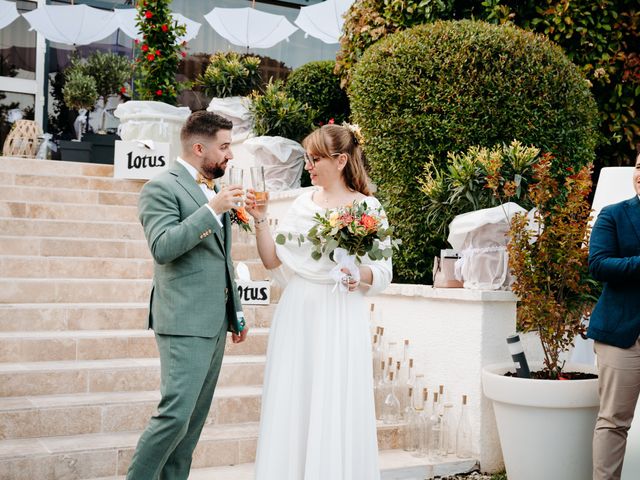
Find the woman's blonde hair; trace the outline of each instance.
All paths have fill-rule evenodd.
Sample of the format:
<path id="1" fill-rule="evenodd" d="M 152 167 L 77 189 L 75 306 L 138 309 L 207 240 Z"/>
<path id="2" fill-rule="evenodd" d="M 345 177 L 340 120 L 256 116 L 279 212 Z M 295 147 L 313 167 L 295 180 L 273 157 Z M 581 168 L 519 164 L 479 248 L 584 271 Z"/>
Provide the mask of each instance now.
<path id="1" fill-rule="evenodd" d="M 328 124 L 316 129 L 303 140 L 302 144 L 306 151 L 311 155 L 332 158 L 332 154 L 346 154 L 347 160 L 345 167 L 342 173 L 347 187 L 368 196 L 371 195 L 368 185 L 368 178 L 365 165 L 365 159 L 362 147 L 358 141 L 355 134 L 346 126 Z"/>

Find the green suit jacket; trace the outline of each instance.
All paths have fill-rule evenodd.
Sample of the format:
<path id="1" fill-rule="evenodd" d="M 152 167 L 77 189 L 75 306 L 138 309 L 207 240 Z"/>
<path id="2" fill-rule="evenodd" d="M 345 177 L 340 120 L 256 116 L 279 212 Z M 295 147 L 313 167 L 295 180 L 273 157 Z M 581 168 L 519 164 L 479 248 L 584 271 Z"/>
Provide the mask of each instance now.
<path id="1" fill-rule="evenodd" d="M 139 200 L 139 217 L 154 260 L 154 276 L 150 302 L 149 327 L 159 334 L 213 337 L 219 334 L 226 313 L 229 323 L 229 330 L 239 333 L 244 327 L 242 310 L 234 280 L 231 252 L 231 236 L 230 219 L 227 212 L 223 216 L 224 232 L 206 205 L 208 199 L 186 169 L 178 163 L 144 185 Z"/>

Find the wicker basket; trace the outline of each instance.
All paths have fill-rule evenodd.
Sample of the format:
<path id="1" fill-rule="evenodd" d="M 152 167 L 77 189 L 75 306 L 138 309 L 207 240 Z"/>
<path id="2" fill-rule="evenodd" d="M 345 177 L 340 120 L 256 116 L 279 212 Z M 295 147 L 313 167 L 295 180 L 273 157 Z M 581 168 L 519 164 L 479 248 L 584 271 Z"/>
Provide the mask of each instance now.
<path id="1" fill-rule="evenodd" d="M 39 137 L 42 135 L 42 131 L 38 123 L 32 120 L 25 120 L 21 119 L 16 121 L 13 126 L 4 143 L 3 150 L 3 155 L 8 156 L 35 158 L 37 153 L 40 141 Z"/>

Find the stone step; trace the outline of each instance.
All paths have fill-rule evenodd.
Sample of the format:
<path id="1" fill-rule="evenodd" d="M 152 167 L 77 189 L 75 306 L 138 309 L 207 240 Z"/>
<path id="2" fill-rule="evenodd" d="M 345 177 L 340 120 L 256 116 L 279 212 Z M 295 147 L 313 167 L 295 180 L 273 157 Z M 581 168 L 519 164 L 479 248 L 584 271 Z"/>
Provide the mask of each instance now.
<path id="1" fill-rule="evenodd" d="M 100 433 L 68 436 L 7 440 L 0 442 L 0 480 L 32 480 L 36 478 L 71 478 L 75 479 L 112 478 L 116 476 L 125 475 L 140 434 L 135 432 Z M 234 424 L 215 424 L 205 426 L 194 454 L 193 469 L 220 466 L 226 466 L 254 462 L 259 426 L 257 422 Z M 378 443 L 381 450 L 398 449 L 399 425 L 378 425 Z M 466 463 L 475 463 L 472 459 Z"/>
<path id="2" fill-rule="evenodd" d="M 103 221 L 134 222 L 138 222 L 138 216 L 137 207 L 133 206 L 107 205 L 94 205 L 65 203 L 39 202 L 3 201 L 0 201 L 0 216 L 14 218 L 31 218 L 65 220 L 80 220 L 89 221 L 98 220 Z"/>
<path id="3" fill-rule="evenodd" d="M 0 303 L 74 303 L 143 302 L 148 301 L 151 288 L 151 279 L 94 279 L 54 278 L 45 279 L 15 278 L 0 278 Z"/>
<path id="4" fill-rule="evenodd" d="M 153 330 L 121 330 L 105 330 L 18 332 L 0 332 L 0 362 L 33 362 L 75 360 L 95 360 L 129 358 L 148 358 L 159 357 Z M 244 343 L 234 344 L 229 337 L 224 351 L 231 355 L 265 355 L 268 341 L 268 328 L 253 328 Z"/>
<path id="5" fill-rule="evenodd" d="M 113 258 L 105 257 L 99 258 L 67 256 L 0 255 L 0 271 L 5 278 L 94 278 L 98 277 L 108 279 L 150 279 L 153 275 L 153 261 L 137 258 Z M 62 247 L 68 249 L 69 253 L 76 253 L 69 247 Z M 3 245 L 2 239 L 0 239 L 0 245 Z"/>
<path id="6" fill-rule="evenodd" d="M 136 391 L 131 392 L 79 393 L 68 395 L 45 395 L 41 396 L 0 398 L 0 426 L 1 438 L 5 440 L 23 438 L 30 438 L 133 431 L 143 430 L 151 416 L 155 414 L 160 397 L 160 391 Z M 207 424 L 233 424 L 259 421 L 260 413 L 262 388 L 258 386 L 221 387 L 216 388 L 213 404 L 208 417 Z"/>
<path id="7" fill-rule="evenodd" d="M 432 473 L 438 477 L 442 477 L 469 472 L 475 469 L 477 462 L 473 459 L 460 459 L 450 456 L 436 460 L 414 457 L 408 452 L 398 449 L 392 450 L 380 450 L 378 457 L 381 476 L 381 480 L 424 480 L 430 478 Z M 189 480 L 254 480 L 255 472 L 255 463 L 243 463 L 235 465 L 193 469 L 190 473 Z M 119 480 L 123 480 L 124 476 L 115 478 Z M 108 480 L 103 478 L 98 480 Z"/>
<path id="8" fill-rule="evenodd" d="M 113 175 L 113 165 L 96 164 L 91 163 L 71 162 L 53 160 L 33 159 L 4 156 L 0 158 L 0 172 L 21 173 L 31 173 L 45 176 L 56 175 L 81 176 L 94 176 L 107 177 L 111 178 Z"/>
<path id="9" fill-rule="evenodd" d="M 0 171 L 0 189 L 4 186 L 21 186 L 40 187 L 54 189 L 58 188 L 88 190 L 138 193 L 144 185 L 145 180 L 125 180 L 99 176 L 73 175 L 58 174 L 44 175 L 36 171 L 31 171 L 23 173 L 6 172 Z"/>
<path id="10" fill-rule="evenodd" d="M 9 236 L 1 235 L 0 240 L 0 251 L 5 255 L 19 255 L 53 257 L 86 257 L 109 258 L 119 257 L 121 258 L 152 259 L 146 241 L 142 240 L 89 239 L 66 237 L 51 237 Z"/>
<path id="11" fill-rule="evenodd" d="M 0 201 L 38 202 L 57 203 L 87 204 L 96 205 L 116 205 L 137 206 L 137 201 L 139 196 L 137 192 L 130 192 L 104 191 L 58 188 L 53 189 L 40 187 L 20 186 L 4 185 L 0 187 Z"/>
<path id="12" fill-rule="evenodd" d="M 159 388 L 160 372 L 160 363 L 158 358 L 127 358 L 123 359 L 101 360 L 0 363 L 0 397 L 7 397 L 83 393 L 139 391 L 144 390 L 155 390 Z M 265 357 L 260 355 L 225 355 L 219 381 L 219 386 L 261 385 L 263 380 Z"/>
<path id="13" fill-rule="evenodd" d="M 0 332 L 55 331 L 82 330 L 144 329 L 147 325 L 148 319 L 148 301 L 138 303 L 32 303 L 10 304 L 0 304 Z M 253 328 L 269 328 L 276 304 L 255 306 L 245 305 L 243 309 L 248 325 Z"/>
<path id="14" fill-rule="evenodd" d="M 90 221 L 57 220 L 51 219 L 12 218 L 0 217 L 0 231 L 3 235 L 10 236 L 51 237 L 69 237 L 89 239 L 140 240 L 144 240 L 144 234 L 139 221 L 124 222 L 114 221 L 105 222 L 98 219 Z"/>
<path id="15" fill-rule="evenodd" d="M 0 304 L 5 303 L 107 303 L 111 302 L 120 303 L 132 302 L 137 303 L 149 301 L 151 288 L 151 279 L 114 279 L 80 278 L 0 278 Z M 282 293 L 282 288 L 276 285 L 271 285 L 271 303 L 277 303 Z"/>

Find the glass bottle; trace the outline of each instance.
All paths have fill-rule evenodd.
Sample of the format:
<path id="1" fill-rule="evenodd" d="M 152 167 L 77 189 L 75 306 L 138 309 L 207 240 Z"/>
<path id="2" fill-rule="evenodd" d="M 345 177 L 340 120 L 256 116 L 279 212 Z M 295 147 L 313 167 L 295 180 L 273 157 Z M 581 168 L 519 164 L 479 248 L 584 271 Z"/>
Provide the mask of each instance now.
<path id="1" fill-rule="evenodd" d="M 422 396 L 418 393 L 419 391 L 414 388 L 414 390 L 412 406 L 415 412 L 412 418 L 412 425 L 411 429 L 412 433 L 412 456 L 419 457 L 426 457 L 426 452 L 423 448 L 424 415 L 424 405 L 422 401 L 423 396 L 427 396 L 427 390 L 426 388 L 422 390 Z"/>
<path id="2" fill-rule="evenodd" d="M 443 406 L 445 402 L 444 393 L 444 385 L 439 385 L 438 392 L 439 393 L 438 398 L 438 411 L 439 415 L 443 416 Z"/>
<path id="3" fill-rule="evenodd" d="M 441 444 L 440 455 L 444 457 L 450 454 L 455 454 L 456 435 L 453 426 L 453 404 L 449 403 L 445 403 L 443 406 L 442 425 Z"/>
<path id="4" fill-rule="evenodd" d="M 421 423 L 419 435 L 419 446 L 421 453 L 421 457 L 425 457 L 429 454 L 430 430 L 430 411 L 428 403 L 428 392 L 426 388 L 424 388 L 422 398 L 423 407 L 421 417 Z"/>
<path id="5" fill-rule="evenodd" d="M 395 390 L 394 371 L 389 371 L 389 386 L 387 395 L 385 398 L 382 409 L 382 419 L 384 423 L 389 424 L 400 422 L 400 403 L 396 394 Z"/>
<path id="6" fill-rule="evenodd" d="M 419 409 L 422 410 L 423 406 L 422 395 L 418 393 L 426 389 L 426 385 L 423 374 L 417 374 L 415 377 L 413 388 L 416 393 L 413 397 L 414 401 L 413 405 L 415 409 Z"/>
<path id="7" fill-rule="evenodd" d="M 414 445 L 413 434 L 412 428 L 415 421 L 414 418 L 416 412 L 411 402 L 409 402 L 404 411 L 404 419 L 405 423 L 403 429 L 403 449 L 406 451 L 411 452 L 415 449 Z M 409 386 L 407 389 L 407 397 L 412 399 L 413 393 L 413 387 Z"/>
<path id="8" fill-rule="evenodd" d="M 403 360 L 402 360 L 404 364 L 407 364 L 409 360 L 410 356 L 410 350 L 409 341 L 410 340 L 406 339 L 404 341 Z"/>
<path id="9" fill-rule="evenodd" d="M 375 304 L 371 302 L 370 307 L 369 317 L 370 323 L 370 330 L 372 333 L 377 330 L 378 326 L 379 327 L 376 323 L 375 312 Z"/>
<path id="10" fill-rule="evenodd" d="M 384 360 L 380 362 L 379 370 L 381 373 L 378 378 L 378 380 L 374 388 L 374 393 L 375 409 L 376 419 L 381 420 L 382 418 L 382 405 L 384 401 L 386 394 L 386 383 L 385 376 L 381 374 L 384 370 L 385 364 Z"/>
<path id="11" fill-rule="evenodd" d="M 372 364 L 373 368 L 374 386 L 378 379 L 379 369 L 380 358 L 379 360 L 378 337 L 377 333 L 373 335 L 372 348 Z"/>
<path id="12" fill-rule="evenodd" d="M 456 435 L 456 455 L 460 458 L 471 458 L 472 454 L 472 432 L 470 420 L 468 414 L 468 409 L 467 405 L 468 399 L 467 395 L 462 395 L 462 403 L 461 412 Z"/>
<path id="13" fill-rule="evenodd" d="M 434 459 L 438 457 L 440 451 L 442 427 L 442 418 L 438 411 L 439 393 L 434 391 L 433 398 L 432 411 L 429 420 L 429 426 L 428 430 L 429 436 L 429 443 L 428 454 L 429 458 Z"/>

